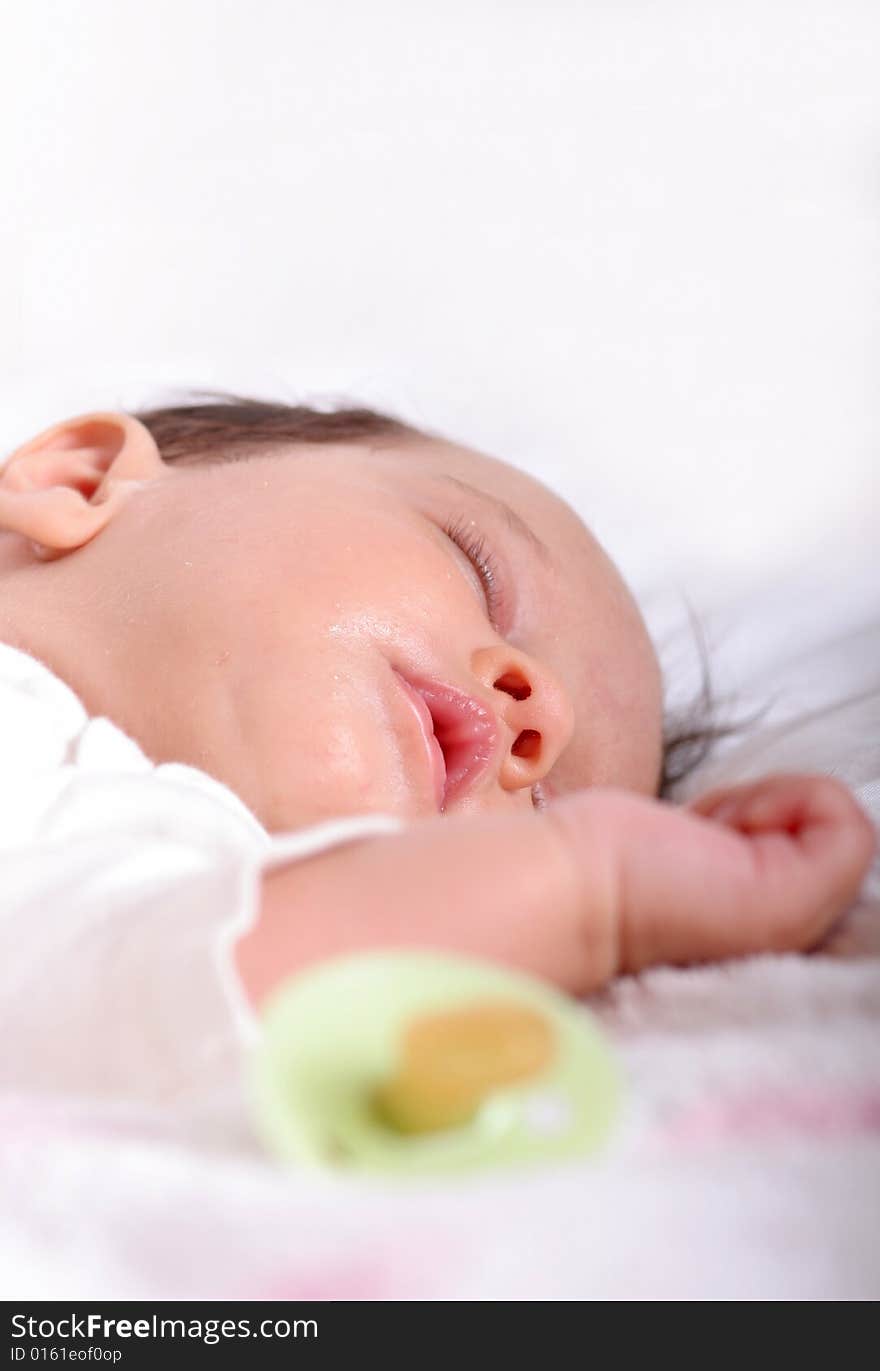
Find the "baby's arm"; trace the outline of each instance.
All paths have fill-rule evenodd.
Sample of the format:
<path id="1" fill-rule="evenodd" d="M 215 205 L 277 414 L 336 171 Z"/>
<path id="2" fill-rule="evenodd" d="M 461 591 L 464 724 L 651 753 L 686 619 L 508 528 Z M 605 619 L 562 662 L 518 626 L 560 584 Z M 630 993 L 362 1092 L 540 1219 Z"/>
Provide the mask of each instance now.
<path id="1" fill-rule="evenodd" d="M 593 990 L 617 974 L 656 963 L 704 961 L 769 950 L 798 950 L 813 946 L 856 897 L 876 844 L 872 825 L 844 786 L 825 777 L 780 776 L 704 796 L 687 810 L 612 789 L 582 790 L 555 802 L 539 815 L 442 817 L 417 824 L 398 834 L 371 838 L 264 875 L 259 920 L 235 947 L 234 959 L 250 999 L 257 1004 L 286 976 L 323 957 L 384 946 L 419 945 L 474 954 L 522 968 L 576 994 Z"/>

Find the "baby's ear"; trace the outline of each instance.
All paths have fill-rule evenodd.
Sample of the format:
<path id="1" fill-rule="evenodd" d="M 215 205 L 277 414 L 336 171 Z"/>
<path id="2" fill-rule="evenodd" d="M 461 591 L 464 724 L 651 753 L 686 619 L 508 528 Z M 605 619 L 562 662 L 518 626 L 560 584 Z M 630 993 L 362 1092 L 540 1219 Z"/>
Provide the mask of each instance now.
<path id="1" fill-rule="evenodd" d="M 40 559 L 49 560 L 85 544 L 108 524 L 133 490 L 170 470 L 162 460 L 152 435 L 140 421 L 124 413 L 100 412 L 78 416 L 51 427 L 15 450 L 0 469 L 0 528 L 28 537 Z"/>

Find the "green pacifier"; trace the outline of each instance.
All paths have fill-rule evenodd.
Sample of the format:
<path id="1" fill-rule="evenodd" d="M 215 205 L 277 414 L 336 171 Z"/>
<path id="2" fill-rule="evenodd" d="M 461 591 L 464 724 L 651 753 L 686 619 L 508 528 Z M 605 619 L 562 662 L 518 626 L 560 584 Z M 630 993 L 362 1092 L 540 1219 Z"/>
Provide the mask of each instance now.
<path id="1" fill-rule="evenodd" d="M 325 962 L 283 984 L 267 1001 L 262 1018 L 263 1036 L 253 1058 L 251 1083 L 257 1129 L 271 1152 L 282 1160 L 379 1172 L 418 1175 L 586 1154 L 600 1146 L 612 1122 L 618 1091 L 617 1073 L 609 1050 L 587 1012 L 540 981 L 489 963 L 453 955 L 403 951 L 362 954 Z"/>

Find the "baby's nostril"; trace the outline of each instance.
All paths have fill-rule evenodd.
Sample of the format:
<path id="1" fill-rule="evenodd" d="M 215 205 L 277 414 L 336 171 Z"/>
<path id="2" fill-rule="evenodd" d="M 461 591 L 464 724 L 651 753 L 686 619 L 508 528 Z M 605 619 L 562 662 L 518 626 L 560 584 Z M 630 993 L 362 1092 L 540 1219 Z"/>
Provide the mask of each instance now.
<path id="1" fill-rule="evenodd" d="M 511 750 L 514 755 L 527 758 L 532 758 L 538 754 L 541 743 L 541 735 L 537 730 L 527 729 L 521 732 L 515 741 Z"/>
<path id="2" fill-rule="evenodd" d="M 528 698 L 531 693 L 531 687 L 520 675 L 508 672 L 497 678 L 493 684 L 495 688 L 509 694 L 516 700 L 522 700 Z"/>

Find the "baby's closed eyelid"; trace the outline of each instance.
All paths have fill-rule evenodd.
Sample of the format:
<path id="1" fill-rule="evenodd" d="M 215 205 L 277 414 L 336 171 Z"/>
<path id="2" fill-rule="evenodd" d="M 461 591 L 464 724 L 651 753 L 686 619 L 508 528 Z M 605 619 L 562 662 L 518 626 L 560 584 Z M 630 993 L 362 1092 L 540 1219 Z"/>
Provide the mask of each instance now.
<path id="1" fill-rule="evenodd" d="M 453 545 L 465 556 L 478 577 L 486 604 L 487 615 L 494 630 L 504 637 L 505 627 L 511 619 L 509 598 L 496 556 L 488 545 L 486 537 L 481 531 L 474 520 L 460 516 L 443 524 L 442 531 Z"/>

